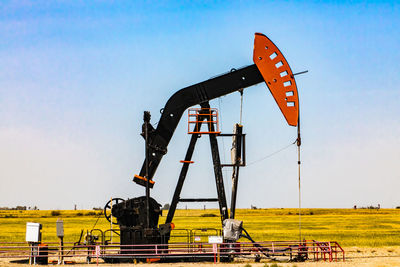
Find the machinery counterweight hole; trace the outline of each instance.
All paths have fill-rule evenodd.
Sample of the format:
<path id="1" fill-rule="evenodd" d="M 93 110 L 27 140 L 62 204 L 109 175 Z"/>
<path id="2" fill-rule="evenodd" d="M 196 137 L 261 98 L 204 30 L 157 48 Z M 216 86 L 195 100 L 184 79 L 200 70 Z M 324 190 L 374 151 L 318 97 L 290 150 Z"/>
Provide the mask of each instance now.
<path id="1" fill-rule="evenodd" d="M 287 97 L 293 96 L 294 94 L 294 92 L 293 91 L 289 91 L 285 93 Z"/>
<path id="2" fill-rule="evenodd" d="M 283 77 L 288 75 L 288 72 L 286 71 L 284 71 L 280 73 L 280 76 Z"/>
<path id="3" fill-rule="evenodd" d="M 289 101 L 291 102 L 287 102 L 287 106 L 290 107 L 294 107 L 295 106 L 295 102 Z"/>
<path id="4" fill-rule="evenodd" d="M 270 59 L 272 60 L 277 57 L 277 53 L 275 52 L 270 55 Z"/>
<path id="5" fill-rule="evenodd" d="M 282 65 L 283 67 L 283 65 L 282 61 L 279 61 L 279 62 L 275 64 L 276 69 L 277 68 L 280 68 Z"/>
<path id="6" fill-rule="evenodd" d="M 284 87 L 286 87 L 291 85 L 291 81 L 287 81 L 283 83 Z"/>

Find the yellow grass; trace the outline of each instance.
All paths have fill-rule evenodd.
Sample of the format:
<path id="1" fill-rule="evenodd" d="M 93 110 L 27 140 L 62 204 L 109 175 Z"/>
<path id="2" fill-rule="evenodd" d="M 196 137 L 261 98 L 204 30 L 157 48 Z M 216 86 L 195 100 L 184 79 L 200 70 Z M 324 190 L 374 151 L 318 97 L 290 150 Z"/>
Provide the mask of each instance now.
<path id="1" fill-rule="evenodd" d="M 324 241 L 337 241 L 344 246 L 371 247 L 400 246 L 400 210 L 391 209 L 371 210 L 331 209 L 302 209 L 302 238 Z M 81 211 L 59 211 L 61 215 L 55 215 L 50 211 L 0 211 L 0 242 L 24 242 L 26 222 L 38 222 L 43 224 L 43 241 L 48 242 L 57 241 L 56 232 L 56 222 L 58 218 L 62 218 L 64 222 L 65 242 L 76 242 L 79 238 L 81 230 L 92 229 L 98 218 L 99 218 L 95 228 L 105 230 L 110 227 L 109 222 L 97 211 L 79 210 Z M 280 240 L 297 240 L 299 236 L 299 217 L 296 209 L 261 209 L 257 210 L 239 209 L 236 218 L 244 221 L 244 226 L 254 239 L 259 241 Z M 178 229 L 213 228 L 220 228 L 221 223 L 219 217 L 200 217 L 206 213 L 218 215 L 218 210 L 177 210 L 174 223 Z M 160 217 L 160 223 L 164 223 L 165 217 Z"/>

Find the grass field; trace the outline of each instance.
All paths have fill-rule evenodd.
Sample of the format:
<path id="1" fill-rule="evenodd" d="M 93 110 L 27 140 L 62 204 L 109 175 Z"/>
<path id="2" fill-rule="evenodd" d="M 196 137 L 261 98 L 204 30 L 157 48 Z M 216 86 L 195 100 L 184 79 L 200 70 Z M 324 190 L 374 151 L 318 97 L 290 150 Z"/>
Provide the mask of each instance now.
<path id="1" fill-rule="evenodd" d="M 342 246 L 373 247 L 400 246 L 400 210 L 390 209 L 373 210 L 361 209 L 357 210 L 349 209 L 302 209 L 302 238 L 323 241 L 338 241 Z M 43 226 L 43 242 L 57 241 L 56 232 L 56 222 L 59 217 L 64 221 L 65 242 L 74 242 L 78 240 L 81 230 L 92 229 L 97 220 L 96 228 L 107 230 L 110 226 L 109 222 L 97 211 L 82 210 L 78 211 L 8 211 L 0 210 L 0 242 L 24 242 L 26 222 L 40 222 Z M 253 239 L 260 241 L 281 240 L 297 240 L 299 236 L 299 217 L 296 209 L 260 209 L 256 210 L 238 209 L 236 218 L 244 221 L 244 228 L 252 235 Z M 211 228 L 220 228 L 220 217 L 202 217 L 205 213 L 218 215 L 218 210 L 177 210 L 173 223 L 180 229 Z M 165 217 L 161 217 L 160 222 L 164 223 Z"/>

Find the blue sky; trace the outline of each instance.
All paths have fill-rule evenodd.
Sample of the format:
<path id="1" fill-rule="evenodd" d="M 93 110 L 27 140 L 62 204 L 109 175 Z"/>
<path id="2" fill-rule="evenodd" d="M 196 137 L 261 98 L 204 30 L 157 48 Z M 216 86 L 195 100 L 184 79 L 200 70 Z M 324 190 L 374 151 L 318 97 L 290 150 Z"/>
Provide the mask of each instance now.
<path id="1" fill-rule="evenodd" d="M 49 209 L 89 208 L 103 206 L 110 197 L 135 197 L 144 194 L 143 189 L 131 181 L 133 174 L 138 173 L 143 160 L 143 140 L 139 135 L 143 110 L 151 110 L 153 124 L 159 120 L 159 110 L 176 90 L 238 67 L 251 64 L 254 32 L 263 32 L 278 45 L 295 72 L 309 70 L 308 74 L 296 77 L 300 96 L 303 143 L 302 150 L 302 183 L 303 205 L 307 207 L 348 207 L 380 204 L 388 209 L 400 205 L 397 189 L 400 185 L 400 125 L 399 121 L 400 77 L 400 5 L 392 1 L 228 1 L 186 2 L 158 1 L 150 2 L 108 1 L 8 1 L 0 3 L 0 161 L 0 206 L 26 205 Z M 295 145 L 271 157 L 241 170 L 238 201 L 238 207 L 297 207 L 297 157 Z M 264 83 L 245 90 L 243 122 L 247 138 L 247 162 L 253 162 L 293 142 L 296 137 L 296 128 L 288 127 Z M 156 185 L 151 194 L 162 204 L 170 202 L 190 136 L 186 134 L 186 119 L 184 115 L 155 177 Z M 209 145 L 204 137 L 199 143 L 194 156 L 196 163 L 190 171 L 182 195 L 188 197 L 215 197 Z M 232 94 L 213 101 L 211 105 L 220 109 L 223 132 L 230 132 L 239 118 L 239 94 Z M 222 158 L 228 160 L 230 140 L 220 140 L 220 149 L 226 151 Z M 230 188 L 230 172 L 225 171 L 226 191 Z"/>

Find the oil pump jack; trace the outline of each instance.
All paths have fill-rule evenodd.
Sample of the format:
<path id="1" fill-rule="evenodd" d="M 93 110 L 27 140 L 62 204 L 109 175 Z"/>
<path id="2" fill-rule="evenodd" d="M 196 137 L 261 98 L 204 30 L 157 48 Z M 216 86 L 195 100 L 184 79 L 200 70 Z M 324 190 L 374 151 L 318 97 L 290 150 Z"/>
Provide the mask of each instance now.
<path id="1" fill-rule="evenodd" d="M 173 226 L 172 222 L 178 202 L 218 202 L 221 219 L 224 230 L 224 240 L 230 242 L 235 242 L 240 236 L 241 222 L 234 219 L 235 215 L 236 199 L 239 174 L 239 168 L 245 165 L 245 135 L 242 131 L 242 125 L 237 124 L 233 134 L 223 134 L 218 131 L 215 119 L 217 110 L 211 109 L 208 101 L 237 91 L 241 92 L 246 88 L 260 83 L 265 82 L 287 122 L 291 126 L 297 126 L 299 118 L 299 105 L 297 87 L 291 68 L 282 53 L 268 37 L 260 33 L 255 33 L 253 60 L 254 64 L 237 69 L 233 69 L 227 73 L 187 87 L 178 91 L 171 96 L 162 110 L 162 114 L 156 129 L 150 124 L 150 112 L 144 112 L 144 121 L 141 134 L 145 140 L 145 159 L 139 174 L 134 176 L 133 181 L 146 188 L 146 195 L 126 200 L 117 198 L 109 201 L 104 208 L 106 217 L 109 221 L 112 216 L 116 218 L 120 228 L 120 238 L 121 246 L 126 245 L 164 244 L 167 246 Z M 193 125 L 193 129 L 188 129 L 192 135 L 182 167 L 165 223 L 159 225 L 159 217 L 161 213 L 161 205 L 154 199 L 150 197 L 150 190 L 155 184 L 153 178 L 162 158 L 167 152 L 167 147 L 184 112 L 193 105 L 200 105 L 201 109 L 196 109 L 191 115 L 195 118 L 189 126 Z M 189 168 L 196 143 L 201 134 L 209 134 L 217 192 L 217 198 L 184 199 L 179 197 Z M 232 136 L 234 141 L 234 159 L 231 164 L 221 164 L 218 149 L 217 136 Z M 229 214 L 224 188 L 222 172 L 222 167 L 233 167 L 231 205 Z M 208 126 L 208 130 L 200 130 L 203 124 Z M 107 209 L 111 209 L 111 213 Z"/>

